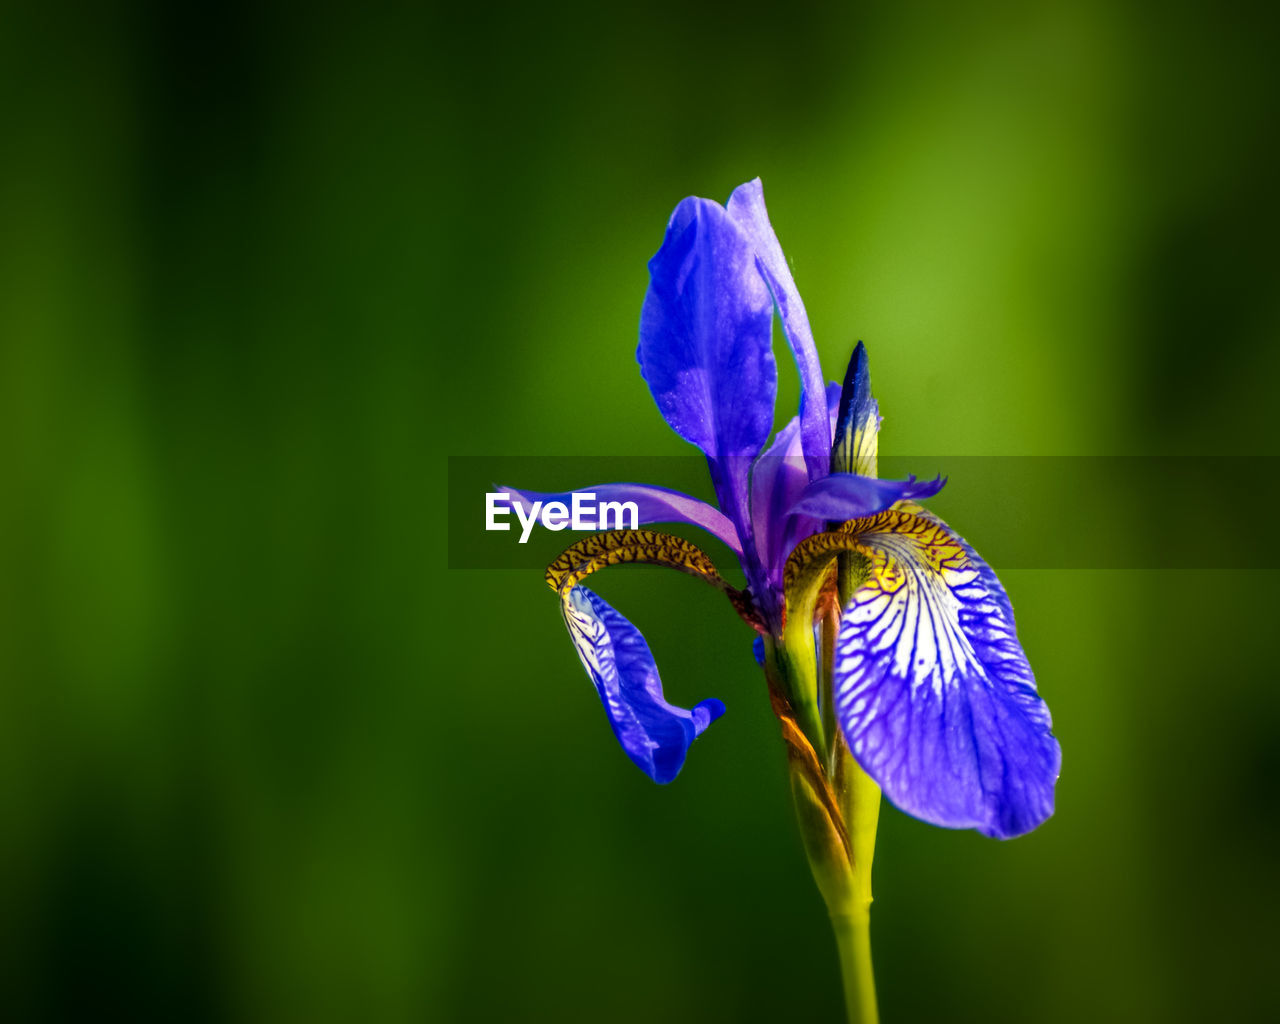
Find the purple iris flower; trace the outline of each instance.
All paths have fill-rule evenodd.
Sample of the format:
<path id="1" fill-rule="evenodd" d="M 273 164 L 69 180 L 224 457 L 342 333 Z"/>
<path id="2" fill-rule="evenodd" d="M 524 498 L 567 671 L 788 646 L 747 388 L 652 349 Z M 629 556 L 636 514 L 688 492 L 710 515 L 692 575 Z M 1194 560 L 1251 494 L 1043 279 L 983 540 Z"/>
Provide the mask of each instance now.
<path id="1" fill-rule="evenodd" d="M 687 541 L 644 529 L 597 534 L 571 547 L 547 572 L 573 641 L 627 755 L 658 783 L 671 781 L 679 773 L 691 744 L 725 709 L 715 698 L 685 710 L 666 702 L 655 663 L 641 632 L 580 580 L 608 565 L 639 561 L 673 566 L 718 586 L 757 633 L 757 658 L 777 667 L 770 679 L 776 708 L 821 764 L 832 765 L 834 745 L 844 742 L 857 763 L 899 809 L 930 823 L 1007 838 L 1030 831 L 1051 815 L 1061 753 L 1017 635 L 1010 601 L 994 573 L 956 533 L 916 503 L 938 493 L 944 482 L 876 479 L 877 405 L 871 394 L 866 351 L 859 342 L 842 385 L 825 385 L 807 314 L 768 216 L 759 179 L 736 188 L 726 205 L 691 196 L 676 207 L 650 269 L 637 353 L 642 374 L 667 424 L 706 456 L 718 506 L 646 483 L 584 486 L 601 500 L 635 502 L 642 523 L 678 522 L 699 526 L 726 543 L 739 560 L 747 587 L 728 585 L 706 554 Z M 771 337 L 776 309 L 802 384 L 798 414 L 770 440 L 778 380 Z M 550 494 L 506 489 L 514 501 L 569 501 L 573 492 Z M 816 639 L 824 615 L 832 625 L 832 644 Z"/>

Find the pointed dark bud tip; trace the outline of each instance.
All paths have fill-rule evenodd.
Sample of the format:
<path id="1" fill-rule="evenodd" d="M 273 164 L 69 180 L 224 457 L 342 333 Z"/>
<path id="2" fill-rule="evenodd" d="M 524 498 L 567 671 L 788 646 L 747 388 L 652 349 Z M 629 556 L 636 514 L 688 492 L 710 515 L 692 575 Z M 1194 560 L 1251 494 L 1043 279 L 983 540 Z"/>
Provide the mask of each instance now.
<path id="1" fill-rule="evenodd" d="M 862 341 L 858 341 L 850 359 L 843 382 L 832 453 L 832 472 L 848 471 L 852 458 L 852 445 L 854 432 L 865 417 L 871 400 L 869 364 L 866 348 Z"/>

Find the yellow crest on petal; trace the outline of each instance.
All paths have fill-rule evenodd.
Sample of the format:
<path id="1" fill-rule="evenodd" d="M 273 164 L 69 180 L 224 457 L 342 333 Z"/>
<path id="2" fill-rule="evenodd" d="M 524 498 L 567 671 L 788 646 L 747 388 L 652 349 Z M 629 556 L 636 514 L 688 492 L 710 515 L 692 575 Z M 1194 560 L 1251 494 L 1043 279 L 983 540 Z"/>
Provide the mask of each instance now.
<path id="1" fill-rule="evenodd" d="M 602 569 L 621 564 L 645 564 L 669 567 L 702 579 L 727 595 L 741 618 L 758 631 L 764 628 L 748 594 L 729 585 L 720 574 L 710 556 L 695 544 L 682 538 L 655 531 L 639 529 L 607 531 L 589 536 L 569 547 L 548 566 L 545 578 L 549 586 L 563 597 L 585 578 Z"/>
<path id="2" fill-rule="evenodd" d="M 545 577 L 549 586 L 558 592 L 570 588 L 596 571 L 619 564 L 636 563 L 667 566 L 701 578 L 720 589 L 726 589 L 727 585 L 709 556 L 693 543 L 672 535 L 646 530 L 616 530 L 592 535 L 570 546 L 548 566 Z"/>

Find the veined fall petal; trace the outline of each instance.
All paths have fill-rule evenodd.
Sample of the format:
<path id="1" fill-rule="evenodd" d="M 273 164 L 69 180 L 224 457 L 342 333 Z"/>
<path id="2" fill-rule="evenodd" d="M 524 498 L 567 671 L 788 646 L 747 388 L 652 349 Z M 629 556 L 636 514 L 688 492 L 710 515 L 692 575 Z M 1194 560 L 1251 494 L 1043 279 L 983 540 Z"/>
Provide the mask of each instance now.
<path id="1" fill-rule="evenodd" d="M 683 767 L 690 744 L 724 711 L 723 703 L 714 698 L 703 701 L 688 710 L 667 703 L 650 649 L 639 630 L 598 595 L 579 584 L 568 589 L 562 603 L 563 616 L 578 655 L 596 687 L 618 741 L 632 761 L 657 783 L 671 782 Z"/>
<path id="2" fill-rule="evenodd" d="M 845 609 L 836 642 L 833 688 L 836 712 L 854 757 L 896 806 L 915 817 L 944 827 L 973 828 L 989 836 L 1008 838 L 1030 831 L 1052 815 L 1061 757 L 1047 706 L 1041 699 L 1002 594 L 995 593 L 955 535 L 936 519 L 890 510 L 847 527 L 867 560 L 865 577 Z"/>
<path id="3" fill-rule="evenodd" d="M 745 595 L 726 584 L 708 555 L 691 542 L 675 536 L 647 530 L 620 530 L 594 534 L 570 546 L 547 567 L 546 582 L 560 596 L 562 615 L 580 659 L 597 688 L 616 736 L 630 758 L 659 784 L 671 781 L 682 767 L 689 745 L 725 708 L 719 700 L 706 699 L 689 711 L 670 704 L 664 698 L 658 671 L 641 632 L 598 595 L 580 584 L 586 577 L 611 566 L 631 564 L 661 565 L 695 576 L 725 593 L 741 616 L 752 622 L 752 609 Z"/>

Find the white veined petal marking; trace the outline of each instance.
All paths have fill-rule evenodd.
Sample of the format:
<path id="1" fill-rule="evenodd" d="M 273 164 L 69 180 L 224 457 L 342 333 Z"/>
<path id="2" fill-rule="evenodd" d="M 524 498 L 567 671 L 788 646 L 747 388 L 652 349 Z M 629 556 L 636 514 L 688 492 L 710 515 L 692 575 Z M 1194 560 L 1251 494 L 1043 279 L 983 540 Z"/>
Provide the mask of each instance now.
<path id="1" fill-rule="evenodd" d="M 590 604 L 578 588 L 572 588 L 562 604 L 565 620 L 575 648 L 588 673 L 598 678 L 607 678 L 611 675 L 613 658 L 612 647 L 603 623 L 591 613 Z"/>
<path id="2" fill-rule="evenodd" d="M 845 613 L 857 628 L 845 635 L 840 658 L 846 662 L 846 687 L 838 696 L 852 708 L 860 691 L 871 682 L 871 676 L 856 671 L 869 655 L 875 660 L 890 659 L 889 670 L 915 689 L 928 686 L 937 698 L 963 674 L 983 671 L 972 646 L 959 627 L 960 603 L 955 593 L 972 583 L 977 574 L 958 544 L 944 531 L 926 520 L 893 511 L 866 521 L 869 528 L 857 535 L 870 560 L 870 574 Z"/>
<path id="3" fill-rule="evenodd" d="M 620 698 L 616 684 L 618 678 L 617 656 L 612 639 L 605 624 L 596 614 L 585 589 L 576 586 L 566 592 L 562 605 L 565 621 L 575 648 L 584 667 L 601 688 L 601 695 L 607 705 L 611 722 L 628 722 L 633 716 L 633 710 Z M 659 746 L 655 741 L 646 737 L 635 742 L 652 751 Z"/>

